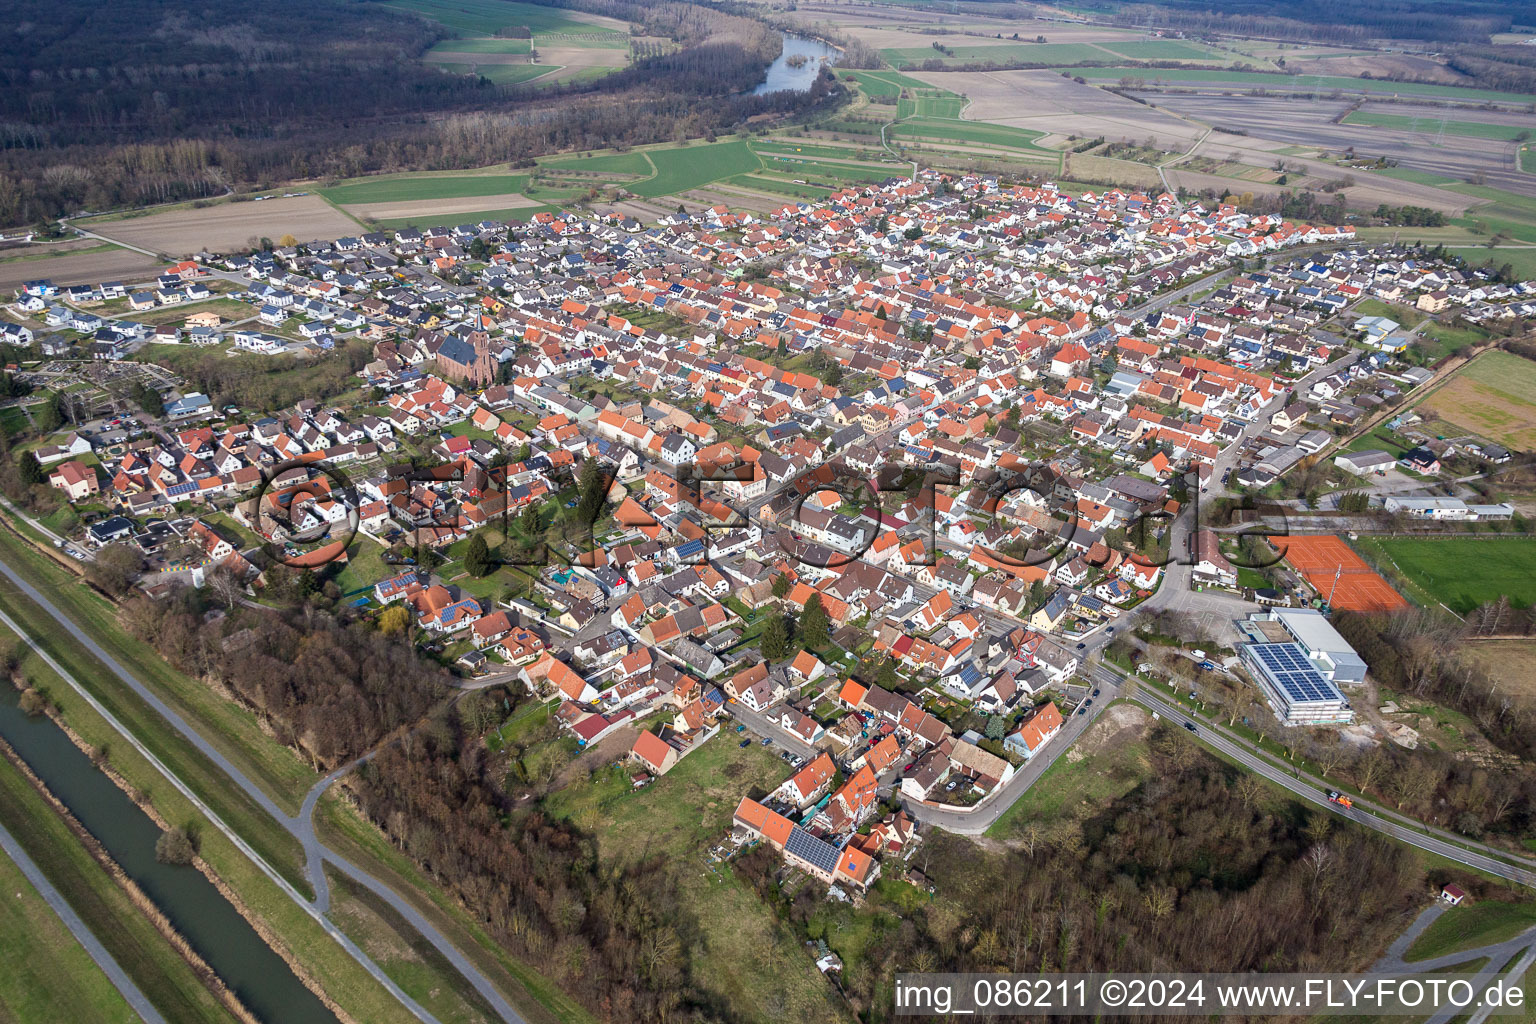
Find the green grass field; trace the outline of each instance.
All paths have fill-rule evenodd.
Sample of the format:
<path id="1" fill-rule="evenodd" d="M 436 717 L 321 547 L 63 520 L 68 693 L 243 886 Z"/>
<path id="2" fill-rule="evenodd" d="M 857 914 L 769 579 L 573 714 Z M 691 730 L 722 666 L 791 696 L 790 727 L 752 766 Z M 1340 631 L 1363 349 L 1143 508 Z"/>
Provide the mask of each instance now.
<path id="1" fill-rule="evenodd" d="M 1515 451 L 1536 449 L 1536 363 L 1504 351 L 1484 352 L 1460 370 L 1423 401 L 1419 411 L 1431 411 L 1457 429 L 1499 442 Z"/>
<path id="2" fill-rule="evenodd" d="M 417 174 L 373 177 L 349 180 L 319 191 L 326 199 L 338 205 L 463 198 L 520 193 L 528 186 L 528 174 L 443 175 Z"/>
<path id="3" fill-rule="evenodd" d="M 1458 179 L 1410 168 L 1398 167 L 1374 169 L 1368 173 L 1381 175 L 1401 180 L 1430 185 L 1438 185 L 1455 183 Z"/>
<path id="4" fill-rule="evenodd" d="M 630 152 L 596 155 L 588 157 L 570 156 L 541 161 L 539 166 L 553 169 L 633 175 L 649 175 L 654 173 L 655 169 L 648 158 L 642 152 Z"/>
<path id="5" fill-rule="evenodd" d="M 560 212 L 559 204 L 542 204 L 544 205 L 465 212 L 448 215 L 442 214 L 391 219 L 379 221 L 378 227 L 391 230 L 409 227 L 424 228 L 428 227 L 474 223 L 484 220 L 507 222 L 516 221 L 525 222 L 540 212 Z"/>
<path id="6" fill-rule="evenodd" d="M 438 67 L 449 74 L 475 74 L 499 85 L 518 85 L 562 70 L 562 65 L 540 64 L 509 64 L 487 63 L 472 64 L 462 63 L 437 63 Z M 612 69 L 583 69 L 586 70 L 599 70 L 604 73 Z"/>
<path id="7" fill-rule="evenodd" d="M 14 863 L 0 854 L 0 934 L 6 935 L 6 942 L 0 945 L 0 1019 L 15 1021 L 66 1020 L 130 1024 L 139 1018 Z"/>
<path id="8" fill-rule="evenodd" d="M 766 171 L 808 180 L 829 181 L 836 183 L 847 181 L 880 181 L 896 173 L 895 165 L 824 163 L 799 157 L 764 153 L 759 155 Z"/>
<path id="9" fill-rule="evenodd" d="M 902 89 L 929 90 L 933 87 L 922 81 L 896 72 L 858 71 L 842 71 L 841 76 L 846 80 L 855 81 L 868 96 L 898 96 Z"/>
<path id="10" fill-rule="evenodd" d="M 758 191 L 779 194 L 786 198 L 823 199 L 832 194 L 833 189 L 811 185 L 800 185 L 781 179 L 749 174 L 735 176 L 725 180 L 731 184 Z"/>
<path id="11" fill-rule="evenodd" d="M 1469 210 L 1464 216 L 1455 219 L 1452 223 L 1466 227 L 1480 234 L 1489 235 L 1500 233 L 1520 242 L 1536 242 L 1536 198 L 1491 187 L 1471 184 L 1448 185 L 1447 190 L 1490 201 L 1486 204 Z"/>
<path id="12" fill-rule="evenodd" d="M 1437 118 L 1415 117 L 1358 110 L 1349 114 L 1342 123 L 1349 125 L 1373 126 L 1407 130 L 1427 135 L 1435 135 L 1441 132 L 1451 135 L 1507 141 L 1530 137 L 1532 130 L 1528 128 L 1468 121 L 1448 120 L 1443 121 Z"/>
<path id="13" fill-rule="evenodd" d="M 1468 346 L 1477 344 L 1487 340 L 1489 336 L 1488 332 L 1476 326 L 1459 327 L 1432 321 L 1423 326 L 1419 332 L 1417 345 L 1428 361 L 1433 361 L 1455 353 Z"/>
<path id="14" fill-rule="evenodd" d="M 532 48 L 531 39 L 520 39 L 485 37 L 451 39 L 440 42 L 427 51 L 425 57 L 429 59 L 436 55 L 443 53 L 528 54 Z"/>
<path id="15" fill-rule="evenodd" d="M 1131 60 L 1200 60 L 1211 62 L 1228 60 L 1225 56 L 1208 48 L 1176 40 L 1152 40 L 1127 42 L 1104 42 L 1097 45 Z"/>
<path id="16" fill-rule="evenodd" d="M 1030 151 L 1057 156 L 1056 151 L 1036 145 L 1043 133 L 1022 129 L 984 123 L 926 117 L 914 117 L 895 126 L 888 134 L 898 138 L 912 138 L 945 142 L 983 144 Z"/>
<path id="17" fill-rule="evenodd" d="M 1453 97 L 1475 101 L 1492 100 L 1527 103 L 1536 101 L 1536 95 L 1416 83 L 1404 83 L 1339 76 L 1305 75 L 1293 76 L 1275 73 L 1204 70 L 1156 69 L 1129 66 L 1070 69 L 1073 75 L 1096 80 L 1129 77 L 1146 81 L 1226 83 L 1239 86 L 1275 88 L 1309 91 L 1314 89 L 1325 92 L 1335 90 L 1372 93 Z"/>
<path id="18" fill-rule="evenodd" d="M 1067 65 L 1093 61 L 1104 63 L 1115 61 L 1116 55 L 1091 44 L 1080 43 L 1044 44 L 1034 43 L 998 42 L 994 45 L 980 44 L 972 45 L 940 41 L 952 54 L 943 53 L 930 47 L 882 49 L 881 56 L 895 68 L 919 67 L 929 60 L 937 59 L 946 64 L 974 64 L 991 62 L 997 64 L 1034 64 L 1042 66 Z"/>
<path id="19" fill-rule="evenodd" d="M 915 116 L 941 118 L 959 118 L 968 102 L 965 98 L 947 90 L 925 89 L 923 90 L 909 90 L 909 97 L 898 101 L 897 112 L 898 117 L 907 118 Z"/>
<path id="20" fill-rule="evenodd" d="M 474 35 L 493 36 L 498 30 L 513 26 L 526 26 L 534 36 L 558 33 L 610 34 L 622 40 L 620 33 L 576 19 L 559 8 L 516 2 L 512 0 L 396 0 L 386 6 L 419 14 L 453 29 Z"/>
<path id="21" fill-rule="evenodd" d="M 642 197 L 656 197 L 677 194 L 737 174 L 748 173 L 762 169 L 763 163 L 744 140 L 647 151 L 658 172 L 652 178 L 630 184 L 629 190 Z"/>
<path id="22" fill-rule="evenodd" d="M 1511 939 L 1536 923 L 1536 904 L 1484 901 L 1465 906 L 1452 907 L 1430 925 L 1408 950 L 1405 959 L 1410 961 L 1427 959 Z"/>
<path id="23" fill-rule="evenodd" d="M 1450 246 L 1447 248 L 1456 253 L 1471 264 L 1479 266 L 1490 260 L 1497 266 L 1507 263 L 1511 265 L 1513 272 L 1523 280 L 1536 280 L 1536 249 L 1502 247 L 1491 249 L 1484 246 Z"/>
<path id="24" fill-rule="evenodd" d="M 1517 158 L 1519 170 L 1524 173 L 1536 173 L 1536 152 L 1531 145 L 1524 145 L 1519 149 Z"/>
<path id="25" fill-rule="evenodd" d="M 1437 538 L 1363 537 L 1359 542 L 1362 548 L 1384 554 L 1411 580 L 1455 612 L 1464 613 L 1507 594 L 1512 605 L 1526 607 L 1536 601 L 1536 540 L 1517 537 L 1475 538 Z"/>

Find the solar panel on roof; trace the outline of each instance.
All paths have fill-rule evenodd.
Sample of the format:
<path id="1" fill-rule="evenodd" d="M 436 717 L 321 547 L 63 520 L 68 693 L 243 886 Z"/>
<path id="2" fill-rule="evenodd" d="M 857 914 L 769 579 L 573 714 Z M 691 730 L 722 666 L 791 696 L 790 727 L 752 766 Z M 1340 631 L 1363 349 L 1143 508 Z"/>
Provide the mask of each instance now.
<path id="1" fill-rule="evenodd" d="M 796 825 L 792 830 L 785 845 L 786 851 L 794 854 L 809 863 L 829 873 L 833 871 L 837 864 L 839 853 L 837 848 Z"/>

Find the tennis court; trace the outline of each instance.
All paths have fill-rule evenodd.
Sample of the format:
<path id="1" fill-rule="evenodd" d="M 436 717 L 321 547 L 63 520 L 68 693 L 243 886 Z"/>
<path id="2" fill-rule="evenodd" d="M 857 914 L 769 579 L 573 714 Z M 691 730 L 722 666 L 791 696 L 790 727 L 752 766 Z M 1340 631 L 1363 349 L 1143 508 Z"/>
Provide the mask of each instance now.
<path id="1" fill-rule="evenodd" d="M 1342 610 L 1370 612 L 1399 610 L 1408 606 L 1406 600 L 1378 573 L 1367 564 L 1337 535 L 1313 536 L 1271 536 L 1270 542 L 1302 577 L 1326 600 L 1332 594 L 1331 607 Z"/>

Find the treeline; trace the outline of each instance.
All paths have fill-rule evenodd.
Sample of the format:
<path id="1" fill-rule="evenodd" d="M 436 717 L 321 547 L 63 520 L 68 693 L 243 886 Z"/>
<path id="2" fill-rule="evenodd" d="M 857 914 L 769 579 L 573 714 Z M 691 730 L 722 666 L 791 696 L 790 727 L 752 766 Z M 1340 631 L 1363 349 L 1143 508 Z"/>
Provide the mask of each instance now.
<path id="1" fill-rule="evenodd" d="M 568 6 L 632 19 L 647 32 L 678 40 L 681 50 L 643 58 L 605 78 L 544 88 L 495 86 L 487 80 L 440 73 L 415 59 L 441 36 L 441 27 L 374 4 L 347 0 L 282 0 L 254 7 L 218 0 L 190 26 L 170 0 L 128 0 L 110 7 L 111 18 L 19 16 L 0 31 L 8 52 L 25 58 L 0 72 L 0 170 L 0 224 L 35 222 L 82 211 L 198 199 L 289 180 L 353 176 L 382 171 L 450 169 L 508 161 L 523 163 L 561 149 L 649 143 L 726 132 L 751 116 L 808 111 L 841 88 L 826 74 L 808 93 L 749 94 L 781 47 L 779 35 L 752 19 L 683 2 L 649 6 L 617 0 L 577 0 Z M 53 24 L 47 32 L 30 32 L 28 22 Z"/>
<path id="2" fill-rule="evenodd" d="M 1276 807 L 1261 785 L 1244 787 L 1239 771 L 1202 754 L 1192 741 L 1161 728 L 1151 740 L 1149 781 L 1082 820 L 1064 818 L 1029 824 L 1001 856 L 962 839 L 931 831 L 909 863 L 929 876 L 940 894 L 894 920 L 873 922 L 860 962 L 845 969 L 841 981 L 864 1020 L 889 1020 L 889 978 L 896 972 L 1172 971 L 1196 965 L 1207 971 L 1361 970 L 1422 902 L 1425 880 L 1406 847 L 1286 803 Z M 801 886 L 791 902 L 776 882 L 783 861 L 773 851 L 760 847 L 737 862 L 763 899 L 803 930 L 825 913 L 815 886 Z M 1151 1019 L 1117 1014 L 1116 1020 Z"/>
<path id="3" fill-rule="evenodd" d="M 1307 0 L 1287 6 L 1284 16 L 1275 14 L 1276 6 L 1266 0 L 1222 0 L 1214 5 L 1207 0 L 1164 0 L 1157 4 L 1133 4 L 1120 7 L 1112 16 L 1114 23 L 1143 29 L 1158 28 L 1198 34 L 1218 33 L 1232 35 L 1361 45 L 1382 38 L 1487 43 L 1492 34 L 1510 31 L 1512 20 L 1509 6 L 1492 0 L 1456 0 L 1427 7 L 1411 0 L 1366 0 L 1352 4 L 1338 4 L 1320 0 Z"/>
<path id="4" fill-rule="evenodd" d="M 122 620 L 134 635 L 146 642 L 182 672 L 221 685 L 261 718 L 282 742 L 299 750 L 323 771 L 360 756 L 397 728 L 416 724 L 447 693 L 448 673 L 420 662 L 410 642 L 375 631 L 360 622 L 345 622 L 313 607 L 283 611 L 244 607 L 231 598 L 227 615 L 207 617 L 203 594 L 190 590 L 162 601 L 136 595 L 122 606 Z"/>
<path id="5" fill-rule="evenodd" d="M 489 722 L 468 700 L 465 712 L 442 710 L 428 728 L 387 749 L 342 781 L 364 814 L 429 875 L 455 895 L 503 947 L 537 968 L 600 1019 L 623 1024 L 685 1024 L 732 1019 L 723 1009 L 713 1009 L 690 975 L 693 969 L 752 969 L 750 965 L 710 965 L 697 954 L 701 940 L 696 923 L 680 908 L 677 872 L 660 857 L 600 870 L 593 839 L 547 817 L 506 790 L 506 782 L 517 775 L 502 757 L 488 755 L 482 737 Z M 505 692 L 491 691 L 487 697 L 498 705 Z M 694 871 L 687 884 L 699 884 Z"/>
<path id="6" fill-rule="evenodd" d="M 1536 93 L 1536 54 L 1532 54 L 1527 46 L 1491 46 L 1474 49 L 1459 49 L 1448 57 L 1447 64 L 1452 69 L 1472 77 L 1480 87 L 1502 91 Z"/>

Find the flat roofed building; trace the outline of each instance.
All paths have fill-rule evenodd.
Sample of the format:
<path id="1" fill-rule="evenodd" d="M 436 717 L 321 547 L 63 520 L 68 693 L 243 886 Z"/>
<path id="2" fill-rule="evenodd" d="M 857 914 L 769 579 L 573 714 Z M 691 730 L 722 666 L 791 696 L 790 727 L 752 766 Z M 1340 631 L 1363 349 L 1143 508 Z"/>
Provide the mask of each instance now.
<path id="1" fill-rule="evenodd" d="M 1259 685 L 1272 709 L 1284 725 L 1302 725 L 1347 724 L 1354 716 L 1347 700 L 1334 684 L 1322 675 L 1309 658 L 1305 649 L 1297 643 L 1245 644 L 1240 647 L 1242 661 Z"/>
<path id="2" fill-rule="evenodd" d="M 1293 641 L 1304 649 L 1316 668 L 1331 681 L 1337 684 L 1351 684 L 1363 682 L 1368 666 L 1319 610 L 1304 608 L 1275 608 L 1265 613 L 1252 615 L 1252 619 L 1264 619 L 1280 623 Z"/>

